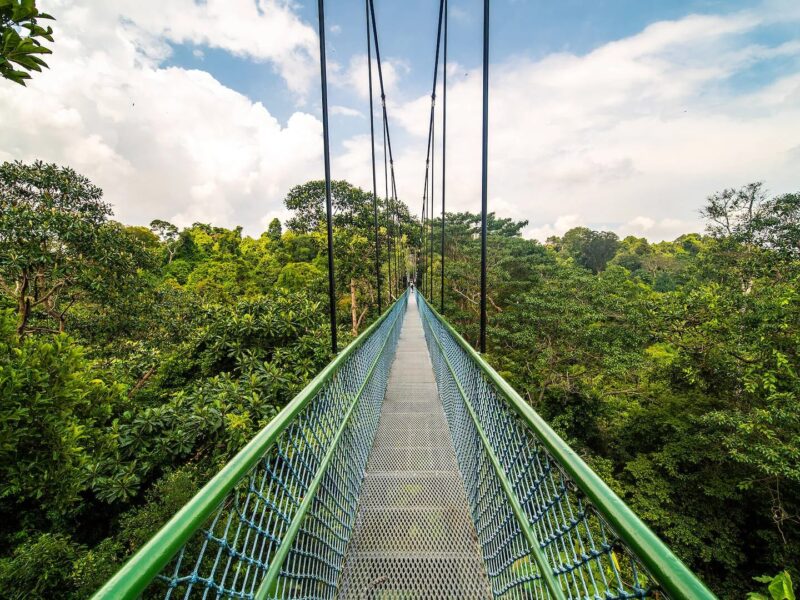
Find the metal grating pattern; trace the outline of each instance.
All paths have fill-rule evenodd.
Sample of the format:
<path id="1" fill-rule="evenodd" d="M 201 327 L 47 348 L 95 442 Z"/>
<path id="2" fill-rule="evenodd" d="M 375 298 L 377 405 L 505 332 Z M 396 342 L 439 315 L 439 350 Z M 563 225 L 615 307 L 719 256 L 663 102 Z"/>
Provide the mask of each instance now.
<path id="1" fill-rule="evenodd" d="M 392 599 L 401 600 L 484 598 L 490 597 L 489 585 L 446 420 L 439 397 L 415 301 L 412 296 L 399 341 L 373 446 L 368 460 L 355 528 L 346 555 L 339 596 L 344 599 Z"/>
<path id="2" fill-rule="evenodd" d="M 364 473 L 405 312 L 406 295 L 397 302 L 383 321 L 324 383 L 279 436 L 249 473 L 239 480 L 204 527 L 195 533 L 144 593 L 146 598 L 332 598 L 341 572 L 345 549 L 352 533 Z M 272 572 L 275 580 L 268 584 Z"/>
<path id="3" fill-rule="evenodd" d="M 419 302 L 426 337 L 470 506 L 494 596 L 502 598 L 552 598 L 553 594 L 547 586 L 528 538 L 523 534 L 521 517 L 526 519 L 543 558 L 565 598 L 620 600 L 634 598 L 665 597 L 634 555 L 618 538 L 579 489 L 470 356 L 420 297 Z M 519 518 L 511 506 L 514 501 L 521 508 Z"/>

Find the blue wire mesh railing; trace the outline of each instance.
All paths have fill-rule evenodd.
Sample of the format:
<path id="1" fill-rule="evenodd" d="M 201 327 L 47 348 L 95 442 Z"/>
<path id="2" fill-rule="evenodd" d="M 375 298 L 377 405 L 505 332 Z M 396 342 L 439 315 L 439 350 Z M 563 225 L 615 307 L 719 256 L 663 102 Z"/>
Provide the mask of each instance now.
<path id="1" fill-rule="evenodd" d="M 355 517 L 360 489 L 406 307 L 405 293 L 383 317 L 351 345 L 219 474 L 98 592 L 95 598 L 135 598 L 141 593 L 147 598 L 332 598 Z"/>
<path id="2" fill-rule="evenodd" d="M 615 599 L 672 597 L 713 599 L 713 595 L 599 479 L 529 407 L 419 294 L 418 301 L 434 370 L 494 596 L 501 598 L 548 598 Z"/>
<path id="3" fill-rule="evenodd" d="M 156 598 L 335 598 L 340 590 L 344 560 L 355 524 L 363 481 L 406 308 L 408 292 L 340 354 L 94 596 L 99 599 Z M 494 598 L 625 599 L 635 598 L 714 599 L 713 595 L 419 294 L 418 302 L 431 361 L 482 556 Z M 386 596 L 377 590 L 385 574 L 369 584 L 363 598 L 413 598 L 399 588 Z M 408 569 L 399 563 L 390 568 Z M 409 578 L 418 574 L 402 571 Z"/>

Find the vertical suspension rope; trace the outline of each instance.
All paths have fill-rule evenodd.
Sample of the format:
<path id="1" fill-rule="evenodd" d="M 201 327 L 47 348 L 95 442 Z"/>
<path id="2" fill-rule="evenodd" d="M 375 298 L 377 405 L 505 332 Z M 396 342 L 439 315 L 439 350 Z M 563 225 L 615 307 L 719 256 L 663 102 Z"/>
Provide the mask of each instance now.
<path id="1" fill-rule="evenodd" d="M 394 210 L 395 228 L 395 263 L 396 289 L 397 298 L 400 294 L 400 261 L 400 257 L 402 237 L 402 232 L 399 208 L 399 203 L 396 186 L 396 181 L 394 176 L 393 163 L 392 164 L 392 193 Z"/>
<path id="2" fill-rule="evenodd" d="M 399 273 L 397 257 L 398 249 L 398 225 L 396 216 L 397 204 L 393 175 L 392 164 L 390 159 L 390 192 L 389 196 L 390 200 L 390 216 L 392 227 L 392 246 L 393 250 L 390 258 L 393 262 L 394 276 L 392 283 L 395 297 L 399 297 L 398 283 Z"/>
<path id="3" fill-rule="evenodd" d="M 424 282 L 425 260 L 425 243 L 424 241 L 425 237 L 424 233 L 425 223 L 425 196 L 423 193 L 423 205 L 421 213 L 420 226 L 420 244 L 419 248 L 420 256 L 419 282 L 420 290 L 424 294 Z"/>
<path id="4" fill-rule="evenodd" d="M 318 0 L 318 19 L 320 51 L 321 96 L 322 102 L 323 137 L 326 205 L 327 231 L 328 261 L 329 304 L 331 335 L 331 347 L 334 354 L 338 353 L 336 316 L 334 264 L 331 189 L 330 156 L 328 113 L 327 78 L 326 67 L 324 13 L 324 0 Z"/>
<path id="5" fill-rule="evenodd" d="M 428 195 L 427 172 L 426 173 L 425 186 L 423 194 L 423 205 L 421 229 L 422 260 L 422 287 L 423 295 L 427 296 L 427 291 L 426 287 L 427 281 L 428 258 L 427 237 L 427 199 Z"/>
<path id="6" fill-rule="evenodd" d="M 435 93 L 432 99 L 432 118 L 431 141 L 431 158 L 430 197 L 430 233 L 429 237 L 431 261 L 431 266 L 429 276 L 430 299 L 432 304 L 435 305 L 434 298 L 434 281 L 433 276 L 434 266 L 433 262 L 434 252 L 434 214 L 435 216 L 434 207 L 435 187 L 434 183 L 435 175 Z"/>
<path id="7" fill-rule="evenodd" d="M 488 119 L 489 65 L 489 0 L 484 0 L 483 35 L 483 95 L 482 118 L 482 154 L 481 239 L 481 286 L 480 309 L 480 353 L 486 353 L 486 305 L 487 283 L 486 279 L 487 259 L 487 221 L 488 167 Z"/>
<path id="8" fill-rule="evenodd" d="M 433 212 L 434 188 L 432 166 L 432 156 L 435 152 L 435 146 L 433 142 L 436 89 L 440 56 L 444 4 L 446 0 L 440 0 L 438 19 L 431 101 L 427 149 L 426 154 L 425 177 L 423 204 L 423 218 L 422 229 L 429 237 L 422 240 L 423 250 L 429 256 L 423 276 L 423 280 L 426 284 L 426 296 L 432 300 L 434 286 L 433 273 L 433 237 L 434 233 Z M 429 223 L 424 222 L 427 215 Z M 430 200 L 429 211 L 427 201 Z M 430 196 L 428 187 L 430 181 Z"/>
<path id="9" fill-rule="evenodd" d="M 391 302 L 392 296 L 391 281 L 392 283 L 392 256 L 391 231 L 391 218 L 388 179 L 388 162 L 386 134 L 387 126 L 385 116 L 385 110 L 384 108 L 383 127 L 384 165 L 385 177 L 385 200 L 386 206 L 385 210 L 387 230 L 386 242 L 387 246 L 387 268 L 388 272 L 387 283 L 387 297 L 389 302 Z"/>
<path id="10" fill-rule="evenodd" d="M 443 130 L 442 141 L 442 180 L 441 201 L 442 205 L 441 218 L 441 247 L 440 251 L 441 255 L 440 292 L 440 314 L 444 315 L 444 285 L 445 263 L 445 215 L 446 193 L 446 134 L 447 112 L 447 64 L 448 42 L 448 0 L 444 0 L 444 33 L 443 80 L 443 109 L 442 126 Z"/>
<path id="11" fill-rule="evenodd" d="M 372 29 L 380 87 L 385 140 L 385 150 L 388 148 L 389 166 L 392 184 L 392 196 L 396 202 L 397 198 L 393 156 L 387 112 L 385 89 L 382 71 L 382 66 L 374 5 L 373 0 L 368 0 L 369 11 L 372 24 Z M 391 276 L 391 265 L 393 259 L 391 245 L 395 246 L 394 258 L 395 266 L 395 280 L 398 274 L 397 256 L 397 239 L 389 243 L 388 238 L 395 234 L 399 226 L 391 227 L 396 224 L 395 213 L 390 198 L 387 184 L 387 227 L 387 231 L 392 231 L 391 235 L 387 235 L 387 245 L 389 249 L 388 262 Z M 392 279 L 390 275 L 388 284 L 389 296 L 391 296 L 392 286 Z M 386 150 L 384 152 L 384 161 L 386 158 Z"/>
<path id="12" fill-rule="evenodd" d="M 377 197 L 376 171 L 375 150 L 374 127 L 373 88 L 371 55 L 369 0 L 365 0 L 368 70 L 369 92 L 370 129 L 371 137 L 371 149 L 373 192 L 373 205 L 375 237 L 375 270 L 377 295 L 378 313 L 382 314 L 381 282 L 380 271 L 380 251 L 378 218 Z"/>

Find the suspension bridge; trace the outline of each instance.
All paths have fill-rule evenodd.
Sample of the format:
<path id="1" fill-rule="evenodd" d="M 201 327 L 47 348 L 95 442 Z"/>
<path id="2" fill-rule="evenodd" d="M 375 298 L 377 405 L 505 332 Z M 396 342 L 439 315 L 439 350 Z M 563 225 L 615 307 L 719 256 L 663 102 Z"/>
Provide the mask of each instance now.
<path id="1" fill-rule="evenodd" d="M 95 600 L 139 598 L 342 599 L 385 599 L 470 598 L 622 600 L 635 598 L 712 599 L 716 597 L 544 421 L 484 359 L 486 339 L 486 257 L 489 0 L 484 0 L 483 141 L 480 353 L 469 345 L 425 297 L 433 295 L 434 126 L 438 67 L 443 34 L 445 67 L 447 60 L 447 0 L 440 0 L 418 259 L 420 290 L 407 288 L 372 325 L 340 352 L 337 348 L 323 0 L 318 0 L 328 249 L 331 344 L 335 358 L 94 595 Z M 390 225 L 386 240 L 390 286 L 401 287 L 392 228 L 397 194 L 374 4 L 365 0 L 370 88 L 372 90 L 372 45 L 376 54 L 383 126 L 385 195 Z M 381 281 L 374 129 L 371 123 L 376 271 L 379 307 Z M 442 152 L 440 298 L 444 297 L 445 156 Z M 446 124 L 446 68 L 443 119 Z"/>

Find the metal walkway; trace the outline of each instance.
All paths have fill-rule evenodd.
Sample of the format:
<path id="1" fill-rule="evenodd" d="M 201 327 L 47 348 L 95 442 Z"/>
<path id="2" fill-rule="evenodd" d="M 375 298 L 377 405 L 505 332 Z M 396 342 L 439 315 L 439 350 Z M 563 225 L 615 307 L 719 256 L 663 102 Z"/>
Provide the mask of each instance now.
<path id="1" fill-rule="evenodd" d="M 334 358 L 303 390 L 152 537 L 94 596 L 94 600 L 237 598 L 244 600 L 368 600 L 477 599 L 491 597 L 504 600 L 629 599 L 713 600 L 717 598 L 658 538 L 452 326 L 424 300 L 408 291 Z"/>
<path id="2" fill-rule="evenodd" d="M 491 596 L 489 585 L 445 417 L 439 397 L 416 301 L 412 293 L 391 370 L 378 428 L 366 470 L 355 529 L 346 554 L 339 597 L 353 599 L 487 598 Z"/>

